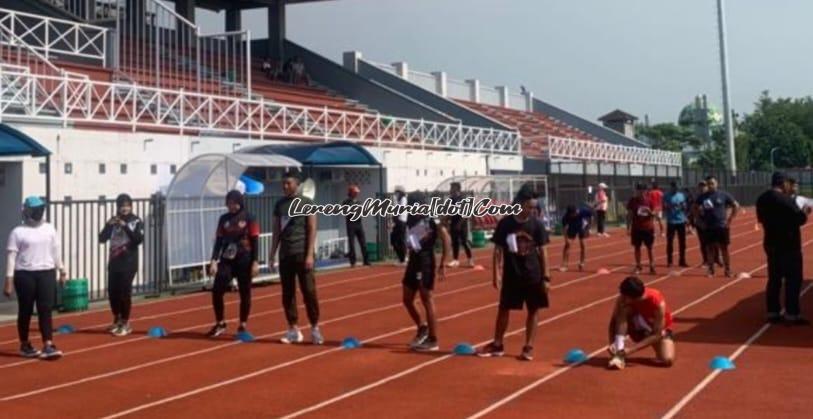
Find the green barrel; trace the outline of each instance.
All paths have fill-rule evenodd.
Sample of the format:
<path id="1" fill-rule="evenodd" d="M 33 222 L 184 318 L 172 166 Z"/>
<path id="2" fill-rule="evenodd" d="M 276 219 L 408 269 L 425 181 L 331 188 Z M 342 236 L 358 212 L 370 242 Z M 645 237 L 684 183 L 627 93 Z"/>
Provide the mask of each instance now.
<path id="1" fill-rule="evenodd" d="M 486 236 L 484 230 L 473 230 L 472 233 L 472 247 L 477 248 L 482 248 L 486 246 Z"/>
<path id="2" fill-rule="evenodd" d="M 367 242 L 366 244 L 366 248 L 368 256 L 369 261 L 372 262 L 376 262 L 380 260 L 379 257 L 379 252 L 378 243 L 374 242 Z"/>
<path id="3" fill-rule="evenodd" d="M 66 312 L 82 311 L 88 309 L 88 279 L 83 278 L 67 281 L 64 286 L 62 294 L 62 310 Z"/>

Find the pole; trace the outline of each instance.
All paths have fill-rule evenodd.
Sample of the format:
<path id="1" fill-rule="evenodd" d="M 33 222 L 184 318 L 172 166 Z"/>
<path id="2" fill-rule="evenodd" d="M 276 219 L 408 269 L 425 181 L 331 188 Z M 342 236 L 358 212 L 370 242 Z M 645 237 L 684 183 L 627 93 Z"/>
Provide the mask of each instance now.
<path id="1" fill-rule="evenodd" d="M 774 156 L 775 152 L 779 150 L 781 148 L 777 147 L 775 147 L 770 150 L 770 158 L 771 166 L 772 170 L 775 170 Z"/>
<path id="2" fill-rule="evenodd" d="M 723 98 L 726 135 L 728 152 L 729 165 L 729 169 L 732 174 L 736 173 L 736 154 L 734 141 L 733 124 L 730 105 L 729 76 L 727 57 L 726 25 L 724 13 L 724 0 L 717 0 L 719 40 Z"/>

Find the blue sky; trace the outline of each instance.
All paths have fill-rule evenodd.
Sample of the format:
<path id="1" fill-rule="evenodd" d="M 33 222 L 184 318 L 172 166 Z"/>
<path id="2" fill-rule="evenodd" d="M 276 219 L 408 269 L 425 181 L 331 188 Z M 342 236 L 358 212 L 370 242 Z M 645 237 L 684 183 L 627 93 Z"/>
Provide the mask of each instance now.
<path id="1" fill-rule="evenodd" d="M 675 121 L 681 108 L 697 94 L 708 93 L 710 100 L 721 108 L 721 95 L 715 0 L 502 0 L 345 0 L 288 6 L 288 38 L 339 62 L 343 51 L 358 50 L 369 60 L 384 62 L 407 61 L 412 69 L 431 71 L 443 70 L 456 79 L 477 78 L 485 85 L 506 85 L 516 91 L 522 83 L 536 96 L 593 120 L 616 107 L 640 116 L 648 113 L 652 122 Z M 733 102 L 736 112 L 750 112 L 759 93 L 766 89 L 780 96 L 807 96 L 813 94 L 813 55 L 809 49 L 813 33 L 813 0 L 727 0 L 727 13 Z M 265 37 L 265 11 L 259 10 L 244 13 L 244 23 L 256 38 Z M 199 12 L 199 22 L 207 29 L 222 29 L 222 21 L 212 14 Z"/>

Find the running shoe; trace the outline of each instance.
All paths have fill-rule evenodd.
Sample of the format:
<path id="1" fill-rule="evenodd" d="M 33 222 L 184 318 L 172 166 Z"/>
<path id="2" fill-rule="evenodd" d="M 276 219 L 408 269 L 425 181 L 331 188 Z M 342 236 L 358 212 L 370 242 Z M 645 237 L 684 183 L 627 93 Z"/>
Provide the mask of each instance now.
<path id="1" fill-rule="evenodd" d="M 112 332 L 113 335 L 119 337 L 123 337 L 128 335 L 132 333 L 132 327 L 128 324 L 130 323 L 124 323 L 120 325 L 119 326 L 119 327 Z"/>
<path id="2" fill-rule="evenodd" d="M 625 368 L 625 356 L 624 351 L 617 351 L 610 360 L 608 364 L 607 368 L 613 370 L 621 370 Z"/>
<path id="3" fill-rule="evenodd" d="M 566 266 L 560 266 L 559 271 L 562 272 L 566 272 L 568 271 L 568 267 Z"/>
<path id="4" fill-rule="evenodd" d="M 207 334 L 208 337 L 213 338 L 217 337 L 221 335 L 226 331 L 227 327 L 225 322 L 219 322 L 221 323 L 216 323 L 210 330 Z"/>
<path id="5" fill-rule="evenodd" d="M 58 350 L 56 346 L 52 344 L 47 344 L 43 349 L 40 355 L 39 354 L 40 358 L 45 360 L 56 359 L 60 358 L 63 354 L 62 351 Z"/>
<path id="6" fill-rule="evenodd" d="M 313 326 L 311 329 L 311 340 L 313 345 L 320 345 L 324 344 L 324 338 L 321 332 L 321 329 L 317 326 Z"/>
<path id="7" fill-rule="evenodd" d="M 724 276 L 727 278 L 732 278 L 734 277 L 733 272 L 729 269 L 731 268 L 726 268 L 724 272 Z"/>
<path id="8" fill-rule="evenodd" d="M 473 259 L 468 259 L 467 264 L 466 262 L 466 267 L 470 268 L 474 268 L 475 266 Z"/>
<path id="9" fill-rule="evenodd" d="M 502 344 L 498 344 L 491 342 L 480 350 L 477 354 L 480 357 L 502 357 L 504 354 L 504 347 Z"/>
<path id="10" fill-rule="evenodd" d="M 457 267 L 460 265 L 459 261 L 455 260 L 451 260 L 446 266 L 452 268 Z"/>
<path id="11" fill-rule="evenodd" d="M 409 347 L 414 349 L 421 344 L 427 339 L 429 330 L 427 325 L 419 325 L 416 335 L 412 341 L 410 342 Z"/>
<path id="12" fill-rule="evenodd" d="M 712 264 L 707 267 L 707 275 L 709 278 L 713 278 L 715 275 L 715 270 Z"/>
<path id="13" fill-rule="evenodd" d="M 304 338 L 300 330 L 296 327 L 291 327 L 286 333 L 280 340 L 280 342 L 286 344 L 299 343 L 303 342 Z"/>
<path id="14" fill-rule="evenodd" d="M 578 270 L 581 272 L 583 272 L 585 267 L 585 263 L 583 262 L 582 262 L 578 264 Z"/>
<path id="15" fill-rule="evenodd" d="M 118 319 L 117 318 L 114 322 L 105 329 L 107 332 L 112 333 L 117 329 L 119 328 L 120 324 Z"/>
<path id="16" fill-rule="evenodd" d="M 522 350 L 522 352 L 520 356 L 520 359 L 526 361 L 531 361 L 534 359 L 533 352 L 533 347 L 531 346 L 524 346 Z"/>
<path id="17" fill-rule="evenodd" d="M 435 351 L 439 350 L 439 346 L 438 341 L 436 337 L 429 336 L 420 344 L 414 347 L 413 350 L 420 352 L 426 352 Z"/>
<path id="18" fill-rule="evenodd" d="M 27 358 L 36 358 L 40 356 L 41 352 L 33 347 L 30 342 L 26 342 L 21 344 L 20 351 L 20 356 Z"/>
<path id="19" fill-rule="evenodd" d="M 639 265 L 635 267 L 633 273 L 635 275 L 640 275 L 642 271 L 642 267 Z"/>
<path id="20" fill-rule="evenodd" d="M 650 265 L 649 269 L 649 273 L 652 275 L 656 275 L 657 273 L 654 265 Z"/>

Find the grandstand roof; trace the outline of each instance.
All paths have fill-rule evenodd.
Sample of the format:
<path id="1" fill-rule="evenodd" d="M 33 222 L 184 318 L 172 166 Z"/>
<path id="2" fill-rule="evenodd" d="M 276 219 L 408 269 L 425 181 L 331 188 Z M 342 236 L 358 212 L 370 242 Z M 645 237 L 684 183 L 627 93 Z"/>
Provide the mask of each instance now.
<path id="1" fill-rule="evenodd" d="M 267 7 L 277 2 L 279 0 L 196 0 L 196 6 L 202 8 L 211 10 L 238 9 L 247 9 Z M 331 1 L 332 0 L 285 0 L 286 4 L 292 4 Z"/>
<path id="2" fill-rule="evenodd" d="M 640 119 L 632 114 L 626 112 L 619 109 L 617 109 L 599 118 L 599 121 L 614 121 L 625 120 L 623 121 L 629 120 L 634 121 Z"/>
<path id="3" fill-rule="evenodd" d="M 50 151 L 37 142 L 36 140 L 6 124 L 0 124 L 0 157 L 13 156 L 23 156 L 42 157 L 50 155 Z"/>

